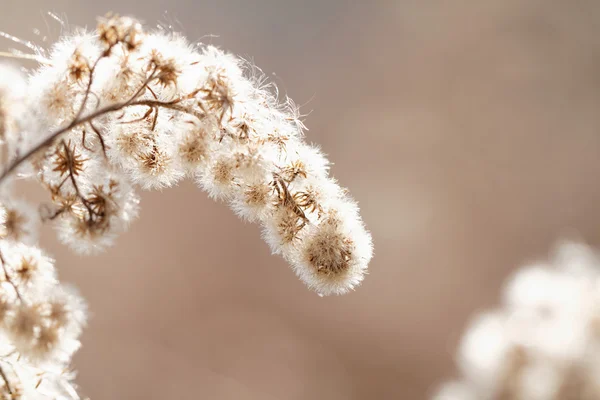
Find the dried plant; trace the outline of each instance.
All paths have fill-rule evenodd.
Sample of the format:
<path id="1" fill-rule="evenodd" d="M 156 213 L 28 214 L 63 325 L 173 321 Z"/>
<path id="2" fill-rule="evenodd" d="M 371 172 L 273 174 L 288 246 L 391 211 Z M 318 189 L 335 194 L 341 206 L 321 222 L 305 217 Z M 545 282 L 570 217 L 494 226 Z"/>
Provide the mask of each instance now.
<path id="1" fill-rule="evenodd" d="M 534 265 L 518 271 L 506 288 L 502 307 L 478 316 L 471 324 L 461 343 L 458 355 L 458 365 L 463 376 L 461 380 L 448 383 L 436 394 L 435 400 L 590 400 L 600 398 L 600 257 L 584 245 L 568 243 L 559 247 L 553 262 Z"/>
<path id="2" fill-rule="evenodd" d="M 306 284 L 321 295 L 343 294 L 361 283 L 372 255 L 371 238 L 360 219 L 357 205 L 328 173 L 328 162 L 319 149 L 303 142 L 304 127 L 297 109 L 289 99 L 280 104 L 275 88 L 265 84 L 250 64 L 213 46 L 192 45 L 179 35 L 163 30 L 148 32 L 133 18 L 110 16 L 100 19 L 96 32 L 80 32 L 67 35 L 50 49 L 28 56 L 42 64 L 25 78 L 9 67 L 0 68 L 0 136 L 5 169 L 0 177 L 3 231 L 0 259 L 4 273 L 0 275 L 0 393 L 6 398 L 77 398 L 68 368 L 70 356 L 79 344 L 77 338 L 85 320 L 85 305 L 77 294 L 57 282 L 52 262 L 35 246 L 36 221 L 53 223 L 62 242 L 81 253 L 95 253 L 109 246 L 138 214 L 139 200 L 133 188 L 163 189 L 191 176 L 212 198 L 223 200 L 242 218 L 262 224 L 264 238 L 274 252 L 282 255 Z M 10 183 L 16 177 L 38 180 L 49 194 L 49 202 L 35 209 L 14 198 Z"/>

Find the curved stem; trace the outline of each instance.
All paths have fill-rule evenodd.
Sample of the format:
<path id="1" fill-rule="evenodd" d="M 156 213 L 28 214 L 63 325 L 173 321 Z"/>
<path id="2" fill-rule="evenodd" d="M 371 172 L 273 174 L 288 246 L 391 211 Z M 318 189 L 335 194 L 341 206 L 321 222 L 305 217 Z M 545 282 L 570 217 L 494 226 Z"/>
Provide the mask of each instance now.
<path id="1" fill-rule="evenodd" d="M 8 392 L 11 396 L 12 397 L 14 393 L 11 386 L 10 382 L 7 377 L 2 367 L 0 365 L 0 376 L 4 381 Z"/>
<path id="2" fill-rule="evenodd" d="M 126 107 L 141 105 L 153 107 L 161 107 L 170 109 L 188 114 L 200 119 L 204 118 L 204 113 L 196 112 L 180 105 L 180 101 L 192 98 L 195 93 L 183 97 L 169 102 L 164 102 L 157 100 L 136 100 L 142 93 L 152 80 L 156 79 L 155 70 L 128 101 L 113 104 L 95 111 L 85 116 L 76 118 L 66 126 L 52 133 L 43 141 L 12 162 L 8 167 L 0 176 L 0 184 L 24 162 L 40 150 L 49 146 L 62 134 L 67 132 L 76 127 L 86 123 L 92 123 L 94 119 L 109 113 L 121 110 Z"/>

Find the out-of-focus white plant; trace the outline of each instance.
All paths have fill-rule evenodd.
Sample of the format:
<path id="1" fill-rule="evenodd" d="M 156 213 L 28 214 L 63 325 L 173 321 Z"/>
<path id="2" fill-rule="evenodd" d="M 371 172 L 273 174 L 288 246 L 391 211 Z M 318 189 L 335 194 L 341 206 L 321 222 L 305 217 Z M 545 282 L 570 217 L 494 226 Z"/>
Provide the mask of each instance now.
<path id="1" fill-rule="evenodd" d="M 329 163 L 318 148 L 304 142 L 301 117 L 292 100 L 279 101 L 277 89 L 268 84 L 252 65 L 215 47 L 190 44 L 180 35 L 162 30 L 147 33 L 136 19 L 114 16 L 100 19 L 96 32 L 76 32 L 65 36 L 54 46 L 23 57 L 38 61 L 41 65 L 24 76 L 12 67 L 0 66 L 0 127 L 1 155 L 5 168 L 0 178 L 0 202 L 3 218 L 0 245 L 0 379 L 0 393 L 6 398 L 77 398 L 67 367 L 86 317 L 84 304 L 74 291 L 57 283 L 53 262 L 35 246 L 39 221 L 53 223 L 62 242 L 81 253 L 95 253 L 109 246 L 138 214 L 139 200 L 133 188 L 158 189 L 169 187 L 189 176 L 213 198 L 223 200 L 242 218 L 262 224 L 264 238 L 274 252 L 282 255 L 306 284 L 321 295 L 346 293 L 362 281 L 372 254 L 371 237 L 362 223 L 355 200 L 328 173 Z M 48 191 L 49 201 L 36 209 L 14 197 L 11 182 L 15 177 L 37 180 Z"/>
<path id="2" fill-rule="evenodd" d="M 595 252 L 582 244 L 566 243 L 558 247 L 552 262 L 531 265 L 518 271 L 505 288 L 502 307 L 482 314 L 474 319 L 463 338 L 459 348 L 457 361 L 463 379 L 445 384 L 433 398 L 437 400 L 583 400 L 600 399 L 600 259 Z"/>

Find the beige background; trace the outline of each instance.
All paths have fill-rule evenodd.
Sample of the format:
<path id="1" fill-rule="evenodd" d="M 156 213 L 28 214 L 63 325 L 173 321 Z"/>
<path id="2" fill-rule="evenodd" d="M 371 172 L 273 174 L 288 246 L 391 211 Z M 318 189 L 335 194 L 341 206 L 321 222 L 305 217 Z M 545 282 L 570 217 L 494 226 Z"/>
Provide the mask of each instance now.
<path id="1" fill-rule="evenodd" d="M 470 313 L 495 304 L 501 283 L 523 261 L 545 256 L 559 237 L 578 237 L 600 246 L 600 5 L 597 1 L 519 0 L 402 0 L 385 2 L 242 0 L 107 0 L 90 2 L 61 0 L 1 0 L 0 29 L 27 39 L 56 38 L 61 29 L 44 12 L 50 10 L 67 17 L 70 25 L 95 25 L 95 17 L 110 10 L 137 16 L 152 25 L 161 20 L 192 38 L 212 42 L 253 60 L 309 113 L 307 139 L 319 143 L 334 162 L 333 173 L 361 203 L 364 218 L 374 237 L 376 255 L 364 285 L 348 296 L 321 298 L 306 290 L 280 258 L 271 256 L 256 227 L 239 221 L 223 204 L 214 203 L 190 182 L 162 193 L 143 193 L 142 216 L 114 249 L 101 256 L 81 259 L 59 245 L 47 229 L 42 242 L 57 259 L 62 279 L 76 283 L 90 303 L 92 318 L 75 361 L 83 393 L 97 399 L 410 399 L 424 399 L 436 383 L 453 373 L 452 354 Z M 0 49 L 13 46 L 2 39 Z"/>

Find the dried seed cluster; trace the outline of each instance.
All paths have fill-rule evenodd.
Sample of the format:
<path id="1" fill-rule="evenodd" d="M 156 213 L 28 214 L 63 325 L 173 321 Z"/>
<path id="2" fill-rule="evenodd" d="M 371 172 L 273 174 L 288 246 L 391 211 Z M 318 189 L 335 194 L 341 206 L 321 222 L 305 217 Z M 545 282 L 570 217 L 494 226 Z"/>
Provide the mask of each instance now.
<path id="1" fill-rule="evenodd" d="M 43 64 L 22 80 L 15 71 L 5 67 L 0 73 L 0 132 L 5 170 L 1 177 L 0 199 L 5 210 L 4 237 L 0 249 L 5 256 L 5 277 L 0 295 L 0 325 L 7 330 L 7 342 L 24 363 L 50 359 L 58 353 L 70 356 L 84 316 L 80 299 L 56 283 L 50 263 L 34 246 L 37 219 L 53 223 L 61 240 L 80 253 L 94 253 L 107 247 L 138 215 L 139 200 L 133 188 L 160 189 L 172 186 L 189 176 L 213 198 L 227 202 L 238 216 L 261 225 L 264 238 L 274 252 L 282 255 L 306 284 L 321 295 L 346 293 L 362 281 L 372 254 L 371 237 L 362 223 L 356 203 L 328 173 L 329 163 L 318 148 L 303 141 L 304 125 L 292 100 L 280 103 L 275 89 L 264 82 L 253 67 L 241 59 L 212 46 L 192 45 L 179 35 L 164 31 L 148 32 L 133 18 L 109 16 L 100 19 L 96 32 L 67 34 L 59 43 L 35 56 Z M 13 198 L 9 182 L 16 175 L 37 179 L 48 192 L 49 202 L 36 210 Z M 17 398 L 17 383 L 23 380 L 19 370 L 7 370 L 0 355 L 0 377 L 4 378 L 6 392 Z M 48 285 L 47 292 L 37 290 Z"/>
<path id="2" fill-rule="evenodd" d="M 562 400 L 566 399 L 589 400 L 600 398 L 600 260 L 597 255 L 583 245 L 569 243 L 560 247 L 552 263 L 542 263 L 530 266 L 517 272 L 505 289 L 502 307 L 478 316 L 471 324 L 462 340 L 457 358 L 462 379 L 445 384 L 435 396 L 435 400 Z"/>
<path id="3" fill-rule="evenodd" d="M 22 202 L 0 205 L 0 378 L 0 399 L 70 399 L 77 398 L 75 387 L 71 382 L 74 374 L 69 371 L 71 356 L 80 346 L 79 337 L 86 320 L 86 305 L 75 290 L 58 282 L 54 262 L 35 246 L 26 243 L 35 243 L 37 212 Z"/>
<path id="4" fill-rule="evenodd" d="M 246 77 L 245 70 L 249 66 L 236 57 L 211 46 L 192 46 L 181 36 L 163 31 L 148 33 L 133 19 L 112 16 L 101 20 L 96 34 L 83 34 L 66 37 L 48 53 L 48 63 L 33 73 L 29 81 L 29 100 L 37 104 L 37 112 L 50 132 L 61 132 L 40 147 L 32 171 L 51 194 L 52 204 L 45 207 L 44 218 L 55 222 L 62 240 L 80 252 L 95 252 L 107 246 L 137 216 L 138 200 L 132 189 L 136 185 L 146 189 L 170 187 L 186 177 L 192 177 L 211 197 L 226 201 L 239 216 L 263 225 L 264 237 L 274 252 L 282 254 L 310 287 L 322 294 L 343 293 L 357 285 L 362 279 L 372 254 L 371 240 L 362 223 L 356 204 L 328 173 L 328 162 L 318 149 L 302 141 L 303 127 L 298 111 L 290 100 L 281 105 L 263 79 Z M 23 153 L 32 147 L 17 146 Z M 21 140 L 29 145 L 33 140 Z"/>

